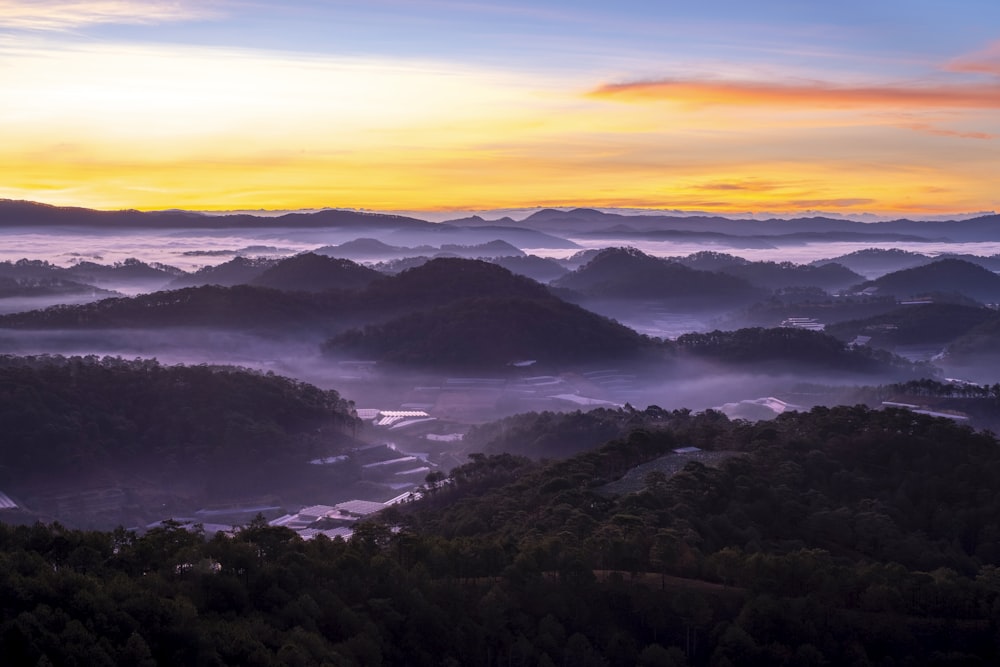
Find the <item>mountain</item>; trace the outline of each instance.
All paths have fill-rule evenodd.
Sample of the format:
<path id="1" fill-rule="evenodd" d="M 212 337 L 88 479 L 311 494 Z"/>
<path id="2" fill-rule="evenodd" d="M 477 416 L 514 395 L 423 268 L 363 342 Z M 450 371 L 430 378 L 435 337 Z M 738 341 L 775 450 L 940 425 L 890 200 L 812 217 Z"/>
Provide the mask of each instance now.
<path id="1" fill-rule="evenodd" d="M 352 539 L 301 539 L 287 527 L 271 526 L 262 518 L 214 540 L 171 521 L 146 531 L 85 532 L 56 525 L 0 526 L 0 561 L 11 564 L 4 573 L 6 619 L 0 631 L 0 653 L 10 665 L 413 665 L 703 666 L 708 665 L 988 665 L 1000 662 L 996 639 L 997 559 L 1000 555 L 1000 444 L 993 435 L 904 410 L 872 410 L 862 407 L 819 408 L 756 423 L 729 420 L 715 410 L 697 414 L 650 407 L 638 416 L 653 424 L 566 460 L 535 462 L 510 454 L 474 455 L 447 474 L 430 476 L 420 498 L 352 523 Z"/>
<path id="2" fill-rule="evenodd" d="M 998 317 L 996 311 L 980 307 L 948 303 L 933 303 L 904 306 L 887 313 L 868 318 L 842 322 L 827 326 L 826 332 L 846 341 L 851 341 L 857 336 L 869 336 L 872 345 L 882 347 L 902 345 L 944 344 L 954 340 L 978 326 Z"/>
<path id="3" fill-rule="evenodd" d="M 951 343 L 947 350 L 948 358 L 950 362 L 967 366 L 972 365 L 985 382 L 994 382 L 996 378 L 995 366 L 1000 360 L 1000 313 L 993 317 L 970 329 Z"/>
<path id="4" fill-rule="evenodd" d="M 817 260 L 811 264 L 818 266 L 836 263 L 846 267 L 870 279 L 877 278 L 888 273 L 923 265 L 933 261 L 931 257 L 922 254 L 896 249 L 882 249 L 871 248 L 857 251 L 830 259 Z"/>
<path id="5" fill-rule="evenodd" d="M 542 283 L 547 283 L 567 274 L 570 271 L 554 259 L 538 257 L 533 255 L 507 256 L 493 258 L 490 261 L 516 274 L 525 276 Z"/>
<path id="6" fill-rule="evenodd" d="M 727 254 L 708 251 L 697 253 L 685 258 L 670 258 L 676 262 L 697 270 L 715 271 L 741 278 L 758 287 L 772 290 L 801 287 L 815 287 L 829 291 L 845 288 L 863 280 L 862 276 L 837 263 L 829 263 L 821 265 L 798 265 L 790 262 L 750 261 Z"/>
<path id="7" fill-rule="evenodd" d="M 175 267 L 158 263 L 148 264 L 133 257 L 111 265 L 104 265 L 88 261 L 81 261 L 66 269 L 67 273 L 75 279 L 93 285 L 116 287 L 126 285 L 149 289 L 157 289 L 184 275 L 184 271 Z"/>
<path id="8" fill-rule="evenodd" d="M 632 248 L 613 248 L 602 251 L 582 267 L 552 282 L 553 287 L 571 290 L 592 298 L 627 300 L 658 300 L 682 302 L 690 306 L 703 306 L 707 308 L 760 298 L 762 292 L 742 279 L 719 273 L 694 270 L 680 264 L 653 257 Z"/>
<path id="9" fill-rule="evenodd" d="M 980 266 L 959 259 L 943 259 L 919 266 L 894 272 L 856 286 L 853 291 L 858 292 L 874 288 L 876 294 L 883 295 L 888 294 L 900 297 L 907 297 L 923 295 L 956 293 L 981 302 L 992 303 L 1000 302 L 1000 276 Z"/>
<path id="10" fill-rule="evenodd" d="M 61 278 L 29 278 L 15 279 L 0 275 L 0 299 L 24 297 L 60 297 L 83 296 L 95 298 L 101 298 L 117 296 L 116 292 Z"/>
<path id="11" fill-rule="evenodd" d="M 352 291 L 289 292 L 261 286 L 242 284 L 230 286 L 208 285 L 144 294 L 129 298 L 112 298 L 84 305 L 51 307 L 44 310 L 0 316 L 0 328 L 74 329 L 188 327 L 209 327 L 230 330 L 308 335 L 318 332 L 332 333 L 353 326 L 382 321 L 408 313 L 443 305 L 460 299 L 488 296 L 498 297 L 551 298 L 548 289 L 536 282 L 484 261 L 447 258 L 438 258 L 394 276 L 382 278 L 375 271 L 356 266 L 340 274 L 341 264 L 337 260 L 308 258 L 292 261 L 280 274 L 272 274 L 277 282 L 303 284 L 302 268 L 321 262 L 325 271 L 334 266 L 338 275 L 349 274 L 362 280 L 373 279 L 366 287 Z M 235 269 L 221 276 L 226 279 L 245 270 L 255 276 L 278 264 L 276 260 L 251 260 L 236 258 L 218 268 Z"/>
<path id="12" fill-rule="evenodd" d="M 437 255 L 473 258 L 513 256 L 525 256 L 524 252 L 506 241 L 496 240 L 471 246 L 448 243 L 443 244 L 438 248 L 431 246 L 403 247 L 389 245 L 376 239 L 366 238 L 359 238 L 334 246 L 323 246 L 313 252 L 323 255 L 360 260 L 386 260 L 419 256 L 433 256 Z"/>
<path id="13" fill-rule="evenodd" d="M 905 219 L 882 222 L 866 222 L 824 217 L 807 217 L 788 219 L 732 219 L 706 215 L 684 216 L 664 214 L 652 214 L 632 215 L 579 208 L 565 211 L 550 209 L 539 211 L 524 219 L 520 224 L 536 229 L 572 237 L 580 234 L 617 232 L 642 236 L 651 233 L 692 232 L 710 234 L 723 234 L 735 237 L 756 237 L 760 243 L 770 239 L 779 244 L 784 235 L 784 242 L 807 239 L 810 234 L 814 239 L 839 240 L 863 240 L 866 236 L 871 238 L 967 241 L 1000 239 L 1000 215 L 989 215 L 958 221 L 914 221 Z"/>
<path id="14" fill-rule="evenodd" d="M 503 297 L 546 298 L 551 295 L 544 286 L 526 277 L 515 275 L 502 267 L 486 261 L 455 258 L 434 258 L 417 267 L 409 269 L 371 285 L 365 293 L 366 300 L 374 307 L 391 307 L 406 306 L 410 309 L 446 304 L 457 299 L 480 297 Z"/>
<path id="15" fill-rule="evenodd" d="M 161 291 L 124 298 L 110 298 L 83 305 L 59 306 L 29 312 L 0 315 L 0 328 L 29 329 L 155 329 L 171 327 L 199 327 L 280 333 L 306 334 L 318 328 L 329 333 L 329 328 L 342 320 L 341 311 L 355 303 L 340 293 L 309 294 L 304 292 L 286 292 L 273 289 L 243 285 L 228 287 L 205 285 L 168 291 Z"/>
<path id="16" fill-rule="evenodd" d="M 378 272 L 345 259 L 336 259 L 313 253 L 305 253 L 279 261 L 251 279 L 249 284 L 253 285 L 288 291 L 318 292 L 330 289 L 361 289 L 384 276 Z"/>
<path id="17" fill-rule="evenodd" d="M 279 260 L 265 257 L 251 258 L 242 256 L 238 256 L 219 265 L 205 267 L 193 273 L 183 275 L 170 282 L 166 287 L 170 289 L 207 285 L 230 286 L 248 284 L 267 270 L 275 266 Z"/>
<path id="18" fill-rule="evenodd" d="M 638 359 L 643 351 L 651 352 L 651 342 L 624 326 L 553 297 L 537 298 L 493 296 L 464 299 L 431 309 L 417 312 L 380 324 L 341 334 L 324 344 L 324 350 L 331 355 L 345 354 L 388 364 L 440 369 L 499 369 L 515 361 L 534 360 L 543 367 L 565 364 L 582 364 Z"/>
<path id="19" fill-rule="evenodd" d="M 72 280 L 74 277 L 69 270 L 41 260 L 20 259 L 15 262 L 7 261 L 0 262 L 0 276 L 18 281 L 25 280 Z"/>
<path id="20" fill-rule="evenodd" d="M 689 333 L 676 338 L 676 349 L 679 356 L 723 364 L 732 369 L 739 366 L 754 367 L 763 372 L 775 374 L 812 370 L 839 373 L 887 374 L 901 378 L 919 377 L 928 374 L 926 367 L 913 364 L 887 352 L 866 347 L 850 347 L 835 337 L 821 332 L 788 327 L 770 328 L 747 328 L 734 331 L 714 331 L 706 333 Z"/>
<path id="21" fill-rule="evenodd" d="M 186 211 L 139 212 L 135 210 L 103 211 L 74 207 L 59 207 L 27 201 L 0 200 L 0 227 L 66 226 L 117 229 L 198 229 L 271 227 L 368 229 L 375 228 L 389 229 L 406 228 L 416 229 L 436 226 L 432 223 L 402 216 L 338 210 L 327 210 L 310 213 L 290 213 L 278 216 L 256 216 L 247 214 L 215 215 Z"/>
<path id="22" fill-rule="evenodd" d="M 314 253 L 326 256 L 356 260 L 384 260 L 390 258 L 404 257 L 423 254 L 431 254 L 437 250 L 427 245 L 419 249 L 399 247 L 390 245 L 376 239 L 364 237 L 352 240 L 338 245 L 328 246 L 323 246 L 314 250 Z"/>

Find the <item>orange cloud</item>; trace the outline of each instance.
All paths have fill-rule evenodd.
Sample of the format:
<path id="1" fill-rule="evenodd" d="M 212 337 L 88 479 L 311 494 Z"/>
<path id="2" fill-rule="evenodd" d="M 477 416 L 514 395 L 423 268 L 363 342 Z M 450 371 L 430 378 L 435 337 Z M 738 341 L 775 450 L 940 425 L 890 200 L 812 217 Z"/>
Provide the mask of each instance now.
<path id="1" fill-rule="evenodd" d="M 1000 40 L 981 51 L 952 60 L 944 67 L 949 71 L 959 72 L 982 73 L 1000 76 Z"/>
<path id="2" fill-rule="evenodd" d="M 939 128 L 923 123 L 911 123 L 900 125 L 900 127 L 933 135 L 954 137 L 971 139 L 990 140 L 997 138 L 998 135 L 984 132 L 964 132 Z"/>
<path id="3" fill-rule="evenodd" d="M 667 79 L 654 81 L 606 84 L 590 92 L 589 96 L 595 98 L 639 102 L 671 102 L 691 106 L 723 105 L 817 109 L 900 108 L 966 108 L 987 109 L 1000 108 L 1000 85 L 960 85 L 920 86 L 891 85 L 881 86 L 841 86 L 823 82 L 785 84 L 764 82 L 707 81 Z"/>

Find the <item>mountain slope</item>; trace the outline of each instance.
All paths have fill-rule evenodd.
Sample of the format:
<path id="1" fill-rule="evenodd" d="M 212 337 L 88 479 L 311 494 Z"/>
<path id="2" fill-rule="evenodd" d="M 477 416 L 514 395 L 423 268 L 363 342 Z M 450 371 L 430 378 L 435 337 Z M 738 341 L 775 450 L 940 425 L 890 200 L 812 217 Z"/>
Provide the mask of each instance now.
<path id="1" fill-rule="evenodd" d="M 383 277 L 381 273 L 345 259 L 337 259 L 313 253 L 305 253 L 281 260 L 254 277 L 248 283 L 252 285 L 288 291 L 318 292 L 330 289 L 360 289 Z"/>
<path id="2" fill-rule="evenodd" d="M 441 368 L 498 368 L 515 361 L 531 359 L 543 365 L 598 362 L 610 360 L 635 359 L 652 347 L 650 342 L 624 326 L 552 297 L 536 298 L 494 296 L 459 300 L 449 304 L 343 334 L 327 342 L 323 349 L 329 354 L 346 354 L 393 364 Z"/>
<path id="3" fill-rule="evenodd" d="M 856 286 L 855 292 L 874 287 L 877 294 L 889 294 L 901 297 L 938 293 L 957 293 L 982 302 L 1000 302 L 1000 276 L 980 266 L 959 259 L 943 259 L 927 264 L 894 272 Z"/>
<path id="4" fill-rule="evenodd" d="M 614 299 L 653 299 L 679 301 L 691 304 L 701 304 L 707 307 L 760 297 L 762 292 L 742 279 L 718 273 L 694 270 L 680 264 L 653 257 L 632 248 L 613 248 L 602 251 L 582 267 L 552 282 L 553 287 L 573 290 L 591 298 Z"/>

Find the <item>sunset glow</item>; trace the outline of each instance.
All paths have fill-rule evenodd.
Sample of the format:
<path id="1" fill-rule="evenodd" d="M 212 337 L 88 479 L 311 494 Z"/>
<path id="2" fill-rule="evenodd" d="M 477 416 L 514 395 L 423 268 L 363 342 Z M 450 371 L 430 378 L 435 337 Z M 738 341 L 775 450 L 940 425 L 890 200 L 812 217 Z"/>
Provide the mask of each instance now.
<path id="1" fill-rule="evenodd" d="M 913 15 L 890 30 L 850 14 L 785 15 L 777 2 L 755 17 L 719 12 L 681 14 L 631 1 L 615 11 L 598 3 L 485 6 L 434 2 L 373 2 L 367 10 L 344 3 L 295 2 L 268 10 L 244 2 L 8 2 L 0 4 L 0 197 L 97 208 L 202 209 L 345 207 L 426 210 L 551 206 L 613 206 L 734 212 L 815 210 L 911 215 L 1000 209 L 995 177 L 1000 169 L 1000 34 L 988 34 L 1000 11 L 975 2 L 956 2 L 947 22 L 921 18 L 923 3 L 898 3 L 897 11 Z"/>

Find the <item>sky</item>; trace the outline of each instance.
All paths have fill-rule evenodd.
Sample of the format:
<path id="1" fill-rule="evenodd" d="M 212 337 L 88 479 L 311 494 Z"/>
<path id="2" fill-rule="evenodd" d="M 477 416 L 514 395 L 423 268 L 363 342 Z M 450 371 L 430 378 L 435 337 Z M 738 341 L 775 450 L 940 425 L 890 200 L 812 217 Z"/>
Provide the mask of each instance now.
<path id="1" fill-rule="evenodd" d="M 376 210 L 455 211 L 568 206 L 642 208 L 728 213 L 866 213 L 915 218 L 1000 209 L 1000 3 L 995 0 L 843 0 L 833 4 L 795 0 L 606 1 L 310 0 L 0 0 L 0 197 L 96 208 L 231 210 L 339 207 Z"/>

